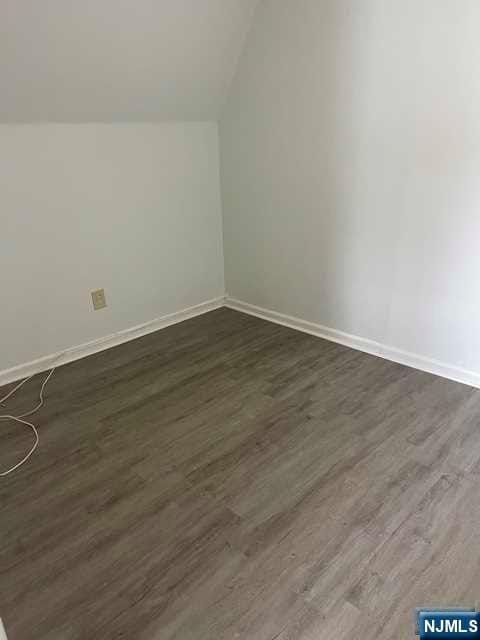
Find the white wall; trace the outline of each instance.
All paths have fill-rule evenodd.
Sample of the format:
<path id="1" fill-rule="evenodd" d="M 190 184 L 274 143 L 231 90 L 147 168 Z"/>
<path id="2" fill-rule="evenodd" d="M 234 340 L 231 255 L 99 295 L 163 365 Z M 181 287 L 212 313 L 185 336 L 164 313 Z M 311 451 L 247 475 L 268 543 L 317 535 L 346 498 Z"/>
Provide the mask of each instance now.
<path id="1" fill-rule="evenodd" d="M 227 292 L 235 298 L 480 373 L 480 24 L 479 0 L 267 0 L 261 2 L 220 124 Z"/>
<path id="2" fill-rule="evenodd" d="M 87 342 L 222 295 L 224 291 L 217 124 L 208 123 L 128 125 L 0 125 L 0 370 Z M 96 312 L 91 309 L 90 290 L 105 287 L 109 308 Z"/>
<path id="3" fill-rule="evenodd" d="M 68 122 L 207 121 L 216 120 L 226 95 L 257 0 L 40 0 L 5 0 L 0 3 L 0 122 Z"/>

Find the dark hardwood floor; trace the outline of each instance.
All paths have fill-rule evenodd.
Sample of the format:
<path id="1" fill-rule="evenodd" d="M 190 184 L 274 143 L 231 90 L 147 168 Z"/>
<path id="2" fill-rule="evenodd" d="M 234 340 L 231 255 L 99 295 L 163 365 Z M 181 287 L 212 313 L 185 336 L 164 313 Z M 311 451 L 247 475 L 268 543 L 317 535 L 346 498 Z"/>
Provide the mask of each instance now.
<path id="1" fill-rule="evenodd" d="M 37 453 L 18 473 L 0 480 L 0 611 L 10 640 L 233 640 L 339 640 L 412 639 L 414 606 L 473 606 L 480 601 L 480 394 L 476 390 L 223 308 L 57 370 L 46 391 L 46 405 L 36 417 L 41 439 Z M 31 444 L 31 434 L 17 426 L 0 422 L 0 468 L 12 464 Z M 42 376 L 35 377 L 8 405 L 9 410 L 26 410 L 34 404 Z"/>

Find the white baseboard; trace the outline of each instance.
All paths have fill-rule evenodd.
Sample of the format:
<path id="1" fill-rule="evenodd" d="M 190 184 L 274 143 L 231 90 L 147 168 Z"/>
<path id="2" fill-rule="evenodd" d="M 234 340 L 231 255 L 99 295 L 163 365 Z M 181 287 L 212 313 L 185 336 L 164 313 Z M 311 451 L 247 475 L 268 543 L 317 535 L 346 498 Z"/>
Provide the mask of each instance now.
<path id="1" fill-rule="evenodd" d="M 6 370 L 0 371 L 0 386 L 10 383 L 15 381 L 47 370 L 53 366 L 60 366 L 116 346 L 154 332 L 166 327 L 200 315 L 224 306 L 224 296 L 219 297 L 199 304 L 155 319 L 151 321 L 118 332 L 87 343 L 69 348 L 63 351 L 48 355 L 30 362 L 25 363 Z"/>
<path id="2" fill-rule="evenodd" d="M 226 307 L 313 335 L 364 352 L 410 367 L 474 387 L 480 388 L 480 373 L 463 369 L 449 364 L 440 362 L 421 355 L 405 351 L 377 342 L 304 320 L 244 302 L 227 296 L 225 300 Z"/>
<path id="3" fill-rule="evenodd" d="M 163 316 L 142 324 L 81 345 L 70 348 L 0 372 L 0 386 L 47 370 L 51 367 L 69 363 L 122 344 L 166 327 L 203 314 L 223 306 L 279 324 L 367 353 L 480 389 L 480 373 L 470 371 L 417 354 L 408 352 L 374 341 L 254 305 L 229 297 L 221 296 L 216 298 L 171 314 Z"/>

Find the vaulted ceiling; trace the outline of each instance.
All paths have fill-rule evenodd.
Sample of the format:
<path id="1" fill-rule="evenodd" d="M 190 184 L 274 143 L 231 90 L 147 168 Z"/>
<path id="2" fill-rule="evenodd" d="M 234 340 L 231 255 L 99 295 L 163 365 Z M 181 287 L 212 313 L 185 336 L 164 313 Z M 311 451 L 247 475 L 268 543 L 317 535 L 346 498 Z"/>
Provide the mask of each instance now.
<path id="1" fill-rule="evenodd" d="M 0 122 L 47 122 L 197 120 L 213 120 L 217 118 L 229 86 L 258 0 L 3 0 L 0 4 Z"/>

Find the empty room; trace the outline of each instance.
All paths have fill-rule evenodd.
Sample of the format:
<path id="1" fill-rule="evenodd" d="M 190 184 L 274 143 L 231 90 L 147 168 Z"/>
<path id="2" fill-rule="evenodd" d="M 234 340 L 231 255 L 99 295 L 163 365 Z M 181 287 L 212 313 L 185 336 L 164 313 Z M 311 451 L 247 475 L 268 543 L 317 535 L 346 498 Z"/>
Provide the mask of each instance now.
<path id="1" fill-rule="evenodd" d="M 394 640 L 480 637 L 480 1 L 471 0 L 3 0 L 0 15 L 0 640 Z"/>

